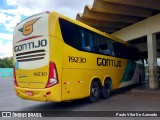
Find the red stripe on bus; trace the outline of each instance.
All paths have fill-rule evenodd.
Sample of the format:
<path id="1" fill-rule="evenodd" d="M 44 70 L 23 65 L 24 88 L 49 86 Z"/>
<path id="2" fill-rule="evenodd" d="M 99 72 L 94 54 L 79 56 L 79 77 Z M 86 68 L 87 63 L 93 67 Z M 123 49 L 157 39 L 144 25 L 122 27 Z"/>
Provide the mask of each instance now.
<path id="1" fill-rule="evenodd" d="M 24 41 L 25 41 L 36 38 L 41 37 L 43 36 L 30 36 L 32 37 L 28 37 L 16 42 L 17 43 Z"/>

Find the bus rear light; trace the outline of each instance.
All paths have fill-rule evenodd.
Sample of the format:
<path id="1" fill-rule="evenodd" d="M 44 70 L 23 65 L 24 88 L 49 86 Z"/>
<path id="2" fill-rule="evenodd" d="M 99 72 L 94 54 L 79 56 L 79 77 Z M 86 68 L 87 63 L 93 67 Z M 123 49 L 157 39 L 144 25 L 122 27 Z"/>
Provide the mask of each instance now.
<path id="1" fill-rule="evenodd" d="M 46 93 L 46 95 L 50 95 L 51 93 L 51 91 L 50 91 Z"/>
<path id="2" fill-rule="evenodd" d="M 49 76 L 47 84 L 46 83 L 46 88 L 54 86 L 56 84 L 58 84 L 58 76 L 56 67 L 55 63 L 51 62 L 49 64 Z"/>
<path id="3" fill-rule="evenodd" d="M 18 86 L 18 84 L 16 79 L 16 75 L 15 66 L 14 68 L 14 85 L 17 86 Z"/>

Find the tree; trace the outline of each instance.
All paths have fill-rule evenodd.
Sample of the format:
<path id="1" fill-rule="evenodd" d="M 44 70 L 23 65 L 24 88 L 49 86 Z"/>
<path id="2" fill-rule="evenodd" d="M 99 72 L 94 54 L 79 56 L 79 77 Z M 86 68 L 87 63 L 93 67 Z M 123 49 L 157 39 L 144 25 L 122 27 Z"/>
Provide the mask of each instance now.
<path id="1" fill-rule="evenodd" d="M 13 57 L 6 57 L 4 58 L 0 58 L 0 68 L 13 68 Z"/>

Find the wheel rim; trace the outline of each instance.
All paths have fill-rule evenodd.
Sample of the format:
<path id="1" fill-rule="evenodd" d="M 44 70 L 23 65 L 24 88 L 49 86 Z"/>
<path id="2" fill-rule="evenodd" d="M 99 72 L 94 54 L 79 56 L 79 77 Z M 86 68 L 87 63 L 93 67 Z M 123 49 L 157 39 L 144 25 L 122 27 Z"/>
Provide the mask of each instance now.
<path id="1" fill-rule="evenodd" d="M 100 91 L 99 84 L 97 82 L 93 81 L 91 85 L 90 92 L 89 101 L 93 103 L 94 102 L 98 101 L 100 96 Z"/>
<path id="2" fill-rule="evenodd" d="M 92 94 L 95 98 L 98 94 L 98 88 L 97 87 L 93 87 L 92 90 Z"/>
<path id="3" fill-rule="evenodd" d="M 110 94 L 110 86 L 108 82 L 105 86 L 104 91 L 105 94 L 108 95 Z"/>

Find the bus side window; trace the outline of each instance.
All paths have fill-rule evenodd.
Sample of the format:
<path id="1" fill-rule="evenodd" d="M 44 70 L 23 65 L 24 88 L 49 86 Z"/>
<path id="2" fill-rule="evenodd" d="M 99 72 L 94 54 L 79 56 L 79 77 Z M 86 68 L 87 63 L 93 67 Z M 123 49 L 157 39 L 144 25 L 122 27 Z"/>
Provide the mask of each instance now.
<path id="1" fill-rule="evenodd" d="M 91 52 L 95 52 L 95 48 L 93 47 L 94 45 L 94 40 L 93 42 L 94 38 L 94 37 L 92 33 L 89 33 L 89 38 L 90 44 Z"/>
<path id="2" fill-rule="evenodd" d="M 112 42 L 113 50 L 114 48 L 114 53 L 116 57 L 120 57 L 120 47 L 118 42 Z"/>
<path id="3" fill-rule="evenodd" d="M 98 45 L 97 39 L 95 34 L 91 32 L 89 35 L 90 42 L 91 44 L 91 51 L 94 53 L 100 53 Z"/>
<path id="4" fill-rule="evenodd" d="M 109 47 L 109 43 L 108 39 L 103 38 L 105 37 L 98 36 L 98 40 L 99 48 L 101 53 L 107 55 L 111 55 L 111 51 Z"/>
<path id="5" fill-rule="evenodd" d="M 59 21 L 62 35 L 64 42 L 68 45 L 77 49 L 81 50 L 81 46 L 82 48 L 81 44 L 80 33 L 79 26 L 76 25 L 66 20 L 59 18 Z"/>
<path id="6" fill-rule="evenodd" d="M 134 47 L 130 47 L 130 55 L 131 53 L 130 58 L 131 60 L 136 61 L 140 60 L 140 57 L 138 49 Z"/>
<path id="7" fill-rule="evenodd" d="M 90 37 L 88 32 L 83 30 L 81 30 L 82 44 L 82 50 L 88 51 L 92 51 L 91 50 Z"/>
<path id="8" fill-rule="evenodd" d="M 115 56 L 115 52 L 113 44 L 115 43 L 113 40 L 109 39 L 109 44 L 111 52 L 111 56 Z"/>
<path id="9" fill-rule="evenodd" d="M 97 35 L 90 31 L 89 31 L 82 29 L 81 30 L 82 47 L 82 50 L 91 52 L 96 53 L 100 53 L 100 50 L 98 44 Z"/>

